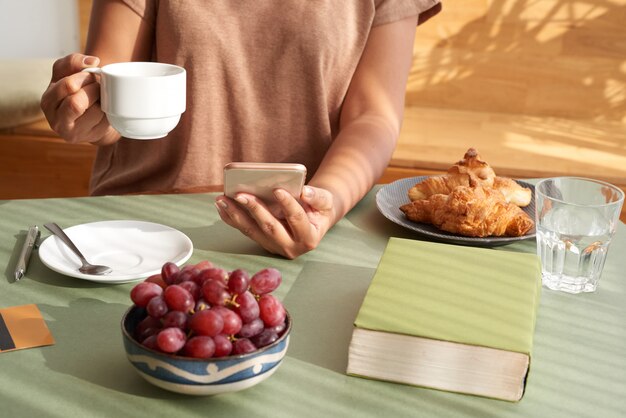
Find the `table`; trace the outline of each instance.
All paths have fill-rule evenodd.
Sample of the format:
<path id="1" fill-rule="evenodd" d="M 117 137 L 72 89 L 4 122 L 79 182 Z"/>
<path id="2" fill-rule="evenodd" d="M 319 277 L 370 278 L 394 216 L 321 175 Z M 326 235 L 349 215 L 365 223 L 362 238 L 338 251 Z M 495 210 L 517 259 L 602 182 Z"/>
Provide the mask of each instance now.
<path id="1" fill-rule="evenodd" d="M 345 375 L 352 322 L 389 236 L 419 238 L 412 233 L 392 223 L 376 211 L 374 190 L 329 232 L 317 250 L 291 261 L 269 255 L 238 232 L 221 222 L 213 206 L 214 195 L 206 194 L 40 199 L 0 201 L 0 263 L 4 268 L 4 276 L 0 282 L 0 308 L 35 303 L 44 316 L 57 344 L 51 346 L 0 353 L 0 417 L 124 417 L 128 416 L 331 417 L 477 416 L 482 417 L 616 417 L 626 415 L 626 282 L 622 273 L 626 268 L 626 227 L 620 223 L 597 293 L 572 295 L 542 289 L 530 376 L 525 396 L 519 404 L 353 377 Z M 147 384 L 125 359 L 120 330 L 120 317 L 130 305 L 129 292 L 134 284 L 106 285 L 79 280 L 51 272 L 34 253 L 25 278 L 13 284 L 13 270 L 27 226 L 55 221 L 64 227 L 97 220 L 134 219 L 161 223 L 184 231 L 194 243 L 193 263 L 208 259 L 227 269 L 245 268 L 252 272 L 271 265 L 283 271 L 284 282 L 277 293 L 293 316 L 294 326 L 288 354 L 280 368 L 269 380 L 242 392 L 211 397 L 192 397 L 165 391 Z M 493 249 L 535 252 L 535 241 L 529 240 Z"/>

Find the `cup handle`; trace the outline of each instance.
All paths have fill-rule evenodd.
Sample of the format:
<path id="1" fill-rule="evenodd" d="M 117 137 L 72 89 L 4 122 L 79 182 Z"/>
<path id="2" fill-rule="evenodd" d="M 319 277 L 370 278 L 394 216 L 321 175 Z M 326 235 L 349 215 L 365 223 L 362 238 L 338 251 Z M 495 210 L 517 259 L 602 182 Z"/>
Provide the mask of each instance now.
<path id="1" fill-rule="evenodd" d="M 94 74 L 101 74 L 102 72 L 102 68 L 98 67 L 90 67 L 80 70 L 83 72 L 88 72 Z"/>

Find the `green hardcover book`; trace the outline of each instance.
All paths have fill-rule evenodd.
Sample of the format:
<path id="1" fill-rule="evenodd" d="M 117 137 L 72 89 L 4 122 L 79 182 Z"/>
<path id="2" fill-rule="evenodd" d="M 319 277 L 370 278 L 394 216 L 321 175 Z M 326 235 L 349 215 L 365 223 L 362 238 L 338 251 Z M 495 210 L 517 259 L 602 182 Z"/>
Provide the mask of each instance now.
<path id="1" fill-rule="evenodd" d="M 512 401 L 521 400 L 529 370 L 536 316 L 541 289 L 541 271 L 538 257 L 534 254 L 424 242 L 397 238 L 390 238 L 357 316 L 349 349 L 347 374 L 364 377 Z"/>

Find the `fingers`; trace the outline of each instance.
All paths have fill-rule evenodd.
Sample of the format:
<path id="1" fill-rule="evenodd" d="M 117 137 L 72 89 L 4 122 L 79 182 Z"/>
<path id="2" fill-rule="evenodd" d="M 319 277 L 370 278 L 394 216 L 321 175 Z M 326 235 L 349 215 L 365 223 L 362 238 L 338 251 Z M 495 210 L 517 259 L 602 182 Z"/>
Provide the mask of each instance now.
<path id="1" fill-rule="evenodd" d="M 280 189 L 275 189 L 274 194 L 276 199 L 281 205 L 284 218 L 291 230 L 294 242 L 306 243 L 310 234 L 311 224 L 309 218 L 301 204 L 292 196 L 284 190 Z"/>
<path id="2" fill-rule="evenodd" d="M 98 103 L 100 89 L 98 83 L 92 83 L 79 90 L 78 92 L 63 99 L 57 109 L 46 114 L 53 130 L 69 142 L 74 143 L 87 141 L 87 136 L 91 141 L 99 139 L 92 130 L 104 120 L 108 127 L 108 122 Z"/>
<path id="3" fill-rule="evenodd" d="M 271 213 L 268 208 L 255 197 L 251 195 L 241 193 L 236 196 L 235 200 L 244 207 L 255 223 L 255 227 L 248 228 L 248 232 L 242 230 L 245 234 L 258 241 L 267 241 L 268 238 L 275 242 L 280 246 L 285 245 L 293 240 L 283 226 Z"/>
<path id="4" fill-rule="evenodd" d="M 100 85 L 93 74 L 81 72 L 82 69 L 99 64 L 99 58 L 80 54 L 72 54 L 56 61 L 53 68 L 52 82 L 42 97 L 41 107 L 52 129 L 69 142 L 73 143 L 99 140 L 106 134 L 109 129 L 108 121 L 97 104 L 100 97 Z"/>
<path id="5" fill-rule="evenodd" d="M 83 115 L 78 118 L 75 123 L 75 135 L 83 141 L 90 142 L 94 142 L 105 136 L 110 129 L 112 129 L 105 115 L 101 110 L 99 104 L 94 104 L 85 111 Z"/>
<path id="6" fill-rule="evenodd" d="M 224 196 L 219 196 L 216 200 L 216 207 L 220 216 L 225 223 L 239 230 L 245 235 L 258 243 L 267 250 L 273 253 L 280 254 L 288 258 L 296 257 L 283 249 L 289 246 L 292 241 L 288 233 L 280 222 L 272 216 L 268 209 L 253 196 L 245 194 L 238 194 L 236 202 Z"/>
<path id="7" fill-rule="evenodd" d="M 304 186 L 303 191 L 301 195 L 301 200 L 309 205 L 313 208 L 318 211 L 327 211 L 332 210 L 334 206 L 332 194 L 327 190 L 314 187 L 310 186 Z"/>
<path id="8" fill-rule="evenodd" d="M 80 54 L 71 54 L 54 62 L 52 76 L 50 85 L 42 97 L 41 106 L 44 111 L 48 113 L 59 107 L 60 104 L 66 97 L 76 93 L 85 86 L 95 82 L 95 78 L 92 74 L 80 72 L 82 69 L 94 66 L 99 63 L 99 58 Z"/>
<path id="9" fill-rule="evenodd" d="M 283 221 L 279 220 L 262 201 L 251 195 L 243 193 L 238 194 L 234 200 L 220 195 L 216 200 L 216 206 L 220 216 L 225 223 L 239 230 L 244 234 L 258 243 L 270 252 L 280 254 L 291 259 L 316 248 L 324 234 L 333 223 L 334 207 L 332 194 L 327 190 L 306 186 L 299 201 L 281 188 L 274 191 L 276 204 L 271 206 L 277 206 L 281 212 Z"/>
<path id="10" fill-rule="evenodd" d="M 100 97 L 100 87 L 98 83 L 93 83 L 85 86 L 73 94 L 66 97 L 62 100 L 58 108 L 58 113 L 68 120 L 73 121 L 77 119 L 85 113 Z"/>
<path id="11" fill-rule="evenodd" d="M 98 57 L 90 56 L 76 53 L 74 54 L 68 55 L 56 61 L 53 65 L 52 78 L 51 82 L 56 82 L 63 78 L 81 71 L 84 68 L 96 66 L 98 65 L 100 61 Z"/>
<path id="12" fill-rule="evenodd" d="M 99 87 L 95 80 L 94 76 L 89 73 L 79 72 L 65 77 L 50 86 L 42 96 L 42 108 L 53 110 L 59 107 L 62 101 L 69 96 L 75 94 L 88 85 L 94 85 Z"/>

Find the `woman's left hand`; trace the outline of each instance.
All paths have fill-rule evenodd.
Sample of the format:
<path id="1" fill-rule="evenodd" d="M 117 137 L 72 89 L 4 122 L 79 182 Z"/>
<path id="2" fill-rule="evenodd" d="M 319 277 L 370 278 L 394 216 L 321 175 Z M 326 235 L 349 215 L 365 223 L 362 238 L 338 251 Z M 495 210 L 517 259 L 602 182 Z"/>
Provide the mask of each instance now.
<path id="1" fill-rule="evenodd" d="M 333 196 L 328 190 L 305 185 L 299 201 L 283 189 L 274 190 L 275 202 L 266 203 L 251 194 L 239 193 L 234 200 L 222 195 L 216 198 L 216 206 L 221 219 L 258 243 L 268 251 L 292 259 L 316 248 L 325 234 L 335 222 L 335 210 Z"/>

